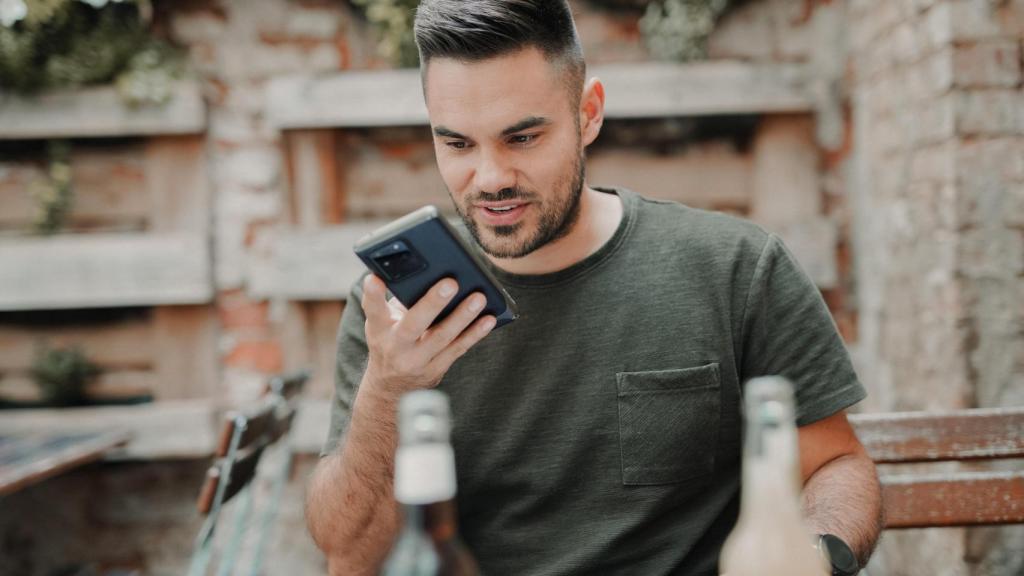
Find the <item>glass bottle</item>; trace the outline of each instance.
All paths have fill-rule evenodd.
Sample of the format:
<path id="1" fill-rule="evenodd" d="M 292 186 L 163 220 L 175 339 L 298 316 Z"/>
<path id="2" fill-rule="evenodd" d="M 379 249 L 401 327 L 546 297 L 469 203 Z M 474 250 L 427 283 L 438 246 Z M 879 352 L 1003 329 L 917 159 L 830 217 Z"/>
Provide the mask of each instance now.
<path id="1" fill-rule="evenodd" d="M 399 444 L 395 460 L 394 493 L 403 510 L 403 528 L 384 565 L 383 576 L 476 576 L 479 572 L 477 563 L 458 535 L 454 454 L 450 441 L 450 417 L 447 397 L 437 390 L 421 390 L 405 394 L 399 402 Z"/>
<path id="2" fill-rule="evenodd" d="M 831 572 L 821 554 L 813 545 L 813 536 L 805 526 L 801 514 L 798 439 L 794 413 L 793 389 L 790 382 L 780 377 L 762 377 L 750 380 L 746 386 L 744 399 L 746 430 L 742 469 L 741 508 L 737 524 L 725 542 L 720 557 L 719 572 L 726 576 L 825 576 Z"/>

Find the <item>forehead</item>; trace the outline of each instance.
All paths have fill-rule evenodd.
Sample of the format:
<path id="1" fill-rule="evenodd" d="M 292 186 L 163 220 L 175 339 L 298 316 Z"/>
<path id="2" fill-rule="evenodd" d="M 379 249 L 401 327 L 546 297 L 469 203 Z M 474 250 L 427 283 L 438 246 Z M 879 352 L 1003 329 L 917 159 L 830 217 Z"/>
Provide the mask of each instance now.
<path id="1" fill-rule="evenodd" d="M 428 63 L 425 75 L 425 97 L 431 123 L 459 131 L 500 129 L 519 121 L 526 116 L 541 116 L 553 119 L 559 116 L 568 114 L 568 91 L 557 66 L 546 59 L 540 49 L 530 48 L 510 54 L 475 62 L 466 62 L 448 58 L 435 58 Z"/>

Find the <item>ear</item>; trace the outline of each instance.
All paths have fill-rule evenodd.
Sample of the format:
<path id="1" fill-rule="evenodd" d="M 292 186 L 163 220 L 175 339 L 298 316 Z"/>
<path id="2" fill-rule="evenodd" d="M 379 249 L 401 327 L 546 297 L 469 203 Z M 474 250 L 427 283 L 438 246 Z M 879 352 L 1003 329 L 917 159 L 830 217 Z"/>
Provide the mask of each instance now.
<path id="1" fill-rule="evenodd" d="M 598 136 L 603 125 L 605 96 L 603 86 L 599 79 L 595 77 L 586 82 L 583 89 L 580 104 L 580 122 L 582 143 L 584 147 L 592 143 Z"/>

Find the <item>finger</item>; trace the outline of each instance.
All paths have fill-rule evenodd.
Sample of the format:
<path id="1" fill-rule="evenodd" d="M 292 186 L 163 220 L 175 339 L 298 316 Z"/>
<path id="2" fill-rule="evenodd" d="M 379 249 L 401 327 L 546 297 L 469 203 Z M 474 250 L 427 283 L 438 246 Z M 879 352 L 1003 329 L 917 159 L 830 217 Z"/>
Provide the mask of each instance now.
<path id="1" fill-rule="evenodd" d="M 437 283 L 417 302 L 413 305 L 403 317 L 396 328 L 403 339 L 410 342 L 418 340 L 430 327 L 439 314 L 443 311 L 457 291 L 459 286 L 452 278 L 446 278 Z"/>
<path id="2" fill-rule="evenodd" d="M 389 323 L 391 317 L 386 299 L 386 287 L 383 282 L 377 276 L 370 274 L 364 279 L 363 286 L 363 296 L 361 304 L 368 322 L 377 325 L 384 323 Z"/>
<path id="3" fill-rule="evenodd" d="M 399 322 L 408 311 L 406 307 L 396 298 L 392 298 L 387 301 L 388 310 L 391 320 L 395 323 Z"/>
<path id="4" fill-rule="evenodd" d="M 477 319 L 486 304 L 486 297 L 481 293 L 473 293 L 458 305 L 452 313 L 442 321 L 430 328 L 421 340 L 425 349 L 425 353 L 431 358 L 437 355 L 463 333 L 465 329 Z"/>
<path id="5" fill-rule="evenodd" d="M 453 363 L 490 333 L 496 325 L 496 320 L 494 316 L 488 315 L 477 319 L 470 327 L 465 330 L 450 344 L 439 353 L 431 362 L 431 369 L 440 373 L 446 373 Z"/>

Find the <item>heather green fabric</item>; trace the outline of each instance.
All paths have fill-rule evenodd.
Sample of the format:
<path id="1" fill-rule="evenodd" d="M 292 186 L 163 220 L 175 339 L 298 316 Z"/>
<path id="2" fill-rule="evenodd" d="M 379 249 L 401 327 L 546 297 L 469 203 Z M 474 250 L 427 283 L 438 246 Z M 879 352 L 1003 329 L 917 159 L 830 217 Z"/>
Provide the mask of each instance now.
<path id="1" fill-rule="evenodd" d="M 827 309 L 817 290 L 779 240 L 751 223 L 727 216 L 643 198 L 628 190 L 614 189 L 624 203 L 624 217 L 613 238 L 595 254 L 565 270 L 535 277 L 496 273 L 520 306 L 521 319 L 493 333 L 455 364 L 439 387 L 451 397 L 459 488 L 460 530 L 488 576 L 716 574 L 719 549 L 737 517 L 742 439 L 741 383 L 757 375 L 781 374 L 795 381 L 800 426 L 827 417 L 866 397 Z M 358 285 L 343 316 L 339 336 L 337 386 L 326 452 L 335 448 L 347 425 L 354 395 L 365 365 L 366 351 Z"/>

